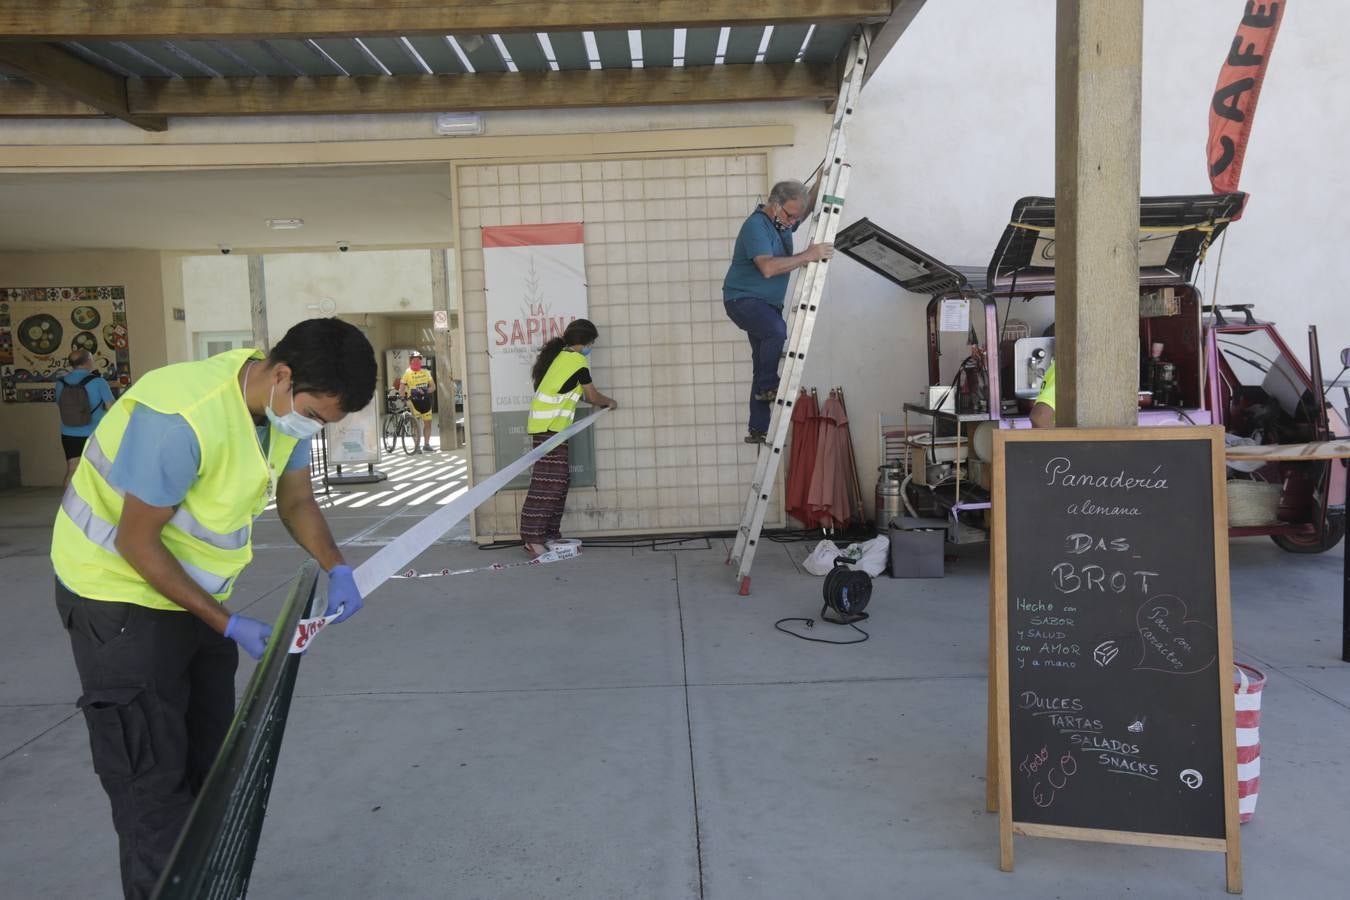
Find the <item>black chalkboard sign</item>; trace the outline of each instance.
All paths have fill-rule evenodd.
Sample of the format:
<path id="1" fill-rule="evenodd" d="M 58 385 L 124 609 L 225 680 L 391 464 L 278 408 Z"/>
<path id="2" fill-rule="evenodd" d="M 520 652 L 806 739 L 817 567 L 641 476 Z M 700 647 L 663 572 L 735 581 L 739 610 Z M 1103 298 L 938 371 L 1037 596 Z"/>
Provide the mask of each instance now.
<path id="1" fill-rule="evenodd" d="M 999 809 L 1007 825 L 1006 869 L 1011 867 L 1011 833 L 1223 850 L 1237 863 L 1237 822 L 1222 430 L 1213 427 L 1114 430 L 1067 429 L 1000 433 L 995 442 L 993 589 Z"/>

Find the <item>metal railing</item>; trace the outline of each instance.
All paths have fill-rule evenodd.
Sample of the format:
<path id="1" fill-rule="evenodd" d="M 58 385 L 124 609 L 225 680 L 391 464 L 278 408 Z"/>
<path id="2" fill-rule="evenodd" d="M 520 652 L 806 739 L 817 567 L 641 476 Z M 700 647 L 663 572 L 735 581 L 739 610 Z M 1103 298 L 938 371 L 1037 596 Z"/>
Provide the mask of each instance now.
<path id="1" fill-rule="evenodd" d="M 201 898 L 240 898 L 246 894 L 278 758 L 301 655 L 287 652 L 298 621 L 307 614 L 314 596 L 319 568 L 313 560 L 300 568 L 276 621 L 269 645 L 246 689 L 221 748 L 204 783 L 154 894 L 157 900 L 194 900 Z"/>

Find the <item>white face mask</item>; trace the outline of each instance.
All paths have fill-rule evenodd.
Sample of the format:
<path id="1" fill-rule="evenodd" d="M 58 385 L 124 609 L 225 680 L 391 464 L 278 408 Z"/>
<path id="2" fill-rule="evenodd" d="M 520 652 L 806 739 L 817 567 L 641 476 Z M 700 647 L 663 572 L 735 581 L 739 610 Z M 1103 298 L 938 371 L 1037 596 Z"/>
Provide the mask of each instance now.
<path id="1" fill-rule="evenodd" d="M 303 415 L 296 411 L 294 401 L 294 392 L 292 387 L 290 397 L 292 410 L 284 416 L 279 416 L 273 411 L 271 403 L 275 388 L 273 384 L 265 410 L 266 417 L 277 430 L 286 435 L 302 440 L 314 437 L 323 428 L 323 423 Z"/>

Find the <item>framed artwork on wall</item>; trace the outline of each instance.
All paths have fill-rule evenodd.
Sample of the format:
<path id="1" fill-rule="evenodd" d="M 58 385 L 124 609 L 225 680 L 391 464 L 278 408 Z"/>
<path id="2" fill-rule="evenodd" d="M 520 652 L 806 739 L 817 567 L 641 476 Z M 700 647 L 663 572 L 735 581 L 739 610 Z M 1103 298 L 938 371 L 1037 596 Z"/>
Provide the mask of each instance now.
<path id="1" fill-rule="evenodd" d="M 53 402 L 55 380 L 69 371 L 68 355 L 77 348 L 92 352 L 96 369 L 118 390 L 130 385 L 129 342 L 124 285 L 122 286 L 0 288 L 0 394 L 6 402 Z"/>

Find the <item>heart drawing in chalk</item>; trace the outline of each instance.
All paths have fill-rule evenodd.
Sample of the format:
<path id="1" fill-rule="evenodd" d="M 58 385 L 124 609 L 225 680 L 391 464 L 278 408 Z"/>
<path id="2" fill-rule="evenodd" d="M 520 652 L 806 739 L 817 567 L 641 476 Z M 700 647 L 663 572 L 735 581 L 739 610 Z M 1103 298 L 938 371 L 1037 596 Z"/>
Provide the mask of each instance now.
<path id="1" fill-rule="evenodd" d="M 1209 668 L 1217 660 L 1217 635 L 1214 628 L 1202 622 L 1186 618 L 1188 610 L 1184 602 L 1174 595 L 1160 595 L 1150 599 L 1138 609 L 1135 622 L 1143 645 L 1139 662 L 1134 668 L 1183 675 L 1195 674 Z"/>

